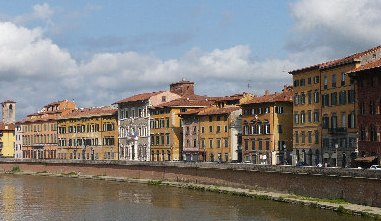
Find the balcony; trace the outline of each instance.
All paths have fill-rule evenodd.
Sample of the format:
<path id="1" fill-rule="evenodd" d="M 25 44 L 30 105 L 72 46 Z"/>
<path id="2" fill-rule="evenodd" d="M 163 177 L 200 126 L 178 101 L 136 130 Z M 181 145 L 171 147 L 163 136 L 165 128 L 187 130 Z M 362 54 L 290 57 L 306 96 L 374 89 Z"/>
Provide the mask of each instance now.
<path id="1" fill-rule="evenodd" d="M 347 133 L 347 128 L 345 127 L 339 127 L 335 128 L 329 128 L 328 131 L 329 134 L 342 134 Z"/>

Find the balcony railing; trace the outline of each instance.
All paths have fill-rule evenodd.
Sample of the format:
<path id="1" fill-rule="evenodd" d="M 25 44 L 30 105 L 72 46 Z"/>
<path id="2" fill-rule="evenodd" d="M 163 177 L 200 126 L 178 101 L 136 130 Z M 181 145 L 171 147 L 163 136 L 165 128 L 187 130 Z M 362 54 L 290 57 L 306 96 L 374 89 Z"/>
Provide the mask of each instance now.
<path id="1" fill-rule="evenodd" d="M 333 134 L 338 134 L 347 133 L 347 128 L 345 127 L 337 127 L 335 128 L 330 128 L 328 129 L 328 133 Z"/>

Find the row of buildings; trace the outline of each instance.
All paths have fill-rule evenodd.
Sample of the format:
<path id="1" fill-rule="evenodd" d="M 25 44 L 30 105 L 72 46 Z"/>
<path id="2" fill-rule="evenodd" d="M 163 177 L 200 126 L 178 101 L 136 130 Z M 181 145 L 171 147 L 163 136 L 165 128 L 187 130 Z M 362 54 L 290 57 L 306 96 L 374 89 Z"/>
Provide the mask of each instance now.
<path id="1" fill-rule="evenodd" d="M 251 162 L 257 164 L 294 164 L 301 162 L 311 165 L 345 166 L 355 163 L 375 163 L 380 155 L 381 97 L 379 93 L 381 86 L 381 47 L 379 46 L 347 57 L 314 65 L 289 72 L 293 79 L 293 86 L 284 86 L 280 92 L 272 93 L 266 92 L 261 96 L 245 93 L 222 97 L 201 96 L 194 93 L 194 82 L 184 80 L 171 84 L 169 90 L 138 94 L 115 102 L 109 106 L 89 108 L 78 108 L 73 101 L 64 100 L 48 104 L 39 111 L 29 115 L 21 121 L 15 122 L 15 102 L 9 100 L 2 103 L 3 113 L 3 121 L 0 126 L 1 136 L 0 154 L 5 157 L 45 159 L 116 160 L 149 161 L 187 160 L 185 161 Z"/>

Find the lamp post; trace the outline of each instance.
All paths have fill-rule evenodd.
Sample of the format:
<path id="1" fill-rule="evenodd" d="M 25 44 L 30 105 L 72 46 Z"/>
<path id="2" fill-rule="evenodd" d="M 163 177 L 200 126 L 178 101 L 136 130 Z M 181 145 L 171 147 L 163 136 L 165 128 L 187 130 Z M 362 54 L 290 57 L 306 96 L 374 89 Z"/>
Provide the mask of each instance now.
<path id="1" fill-rule="evenodd" d="M 337 167 L 338 163 L 338 145 L 336 142 L 335 146 L 336 152 L 336 162 L 335 160 L 336 164 L 335 167 Z"/>
<path id="2" fill-rule="evenodd" d="M 287 160 L 286 159 L 287 155 L 286 144 L 283 144 L 283 164 L 286 165 L 287 164 Z"/>

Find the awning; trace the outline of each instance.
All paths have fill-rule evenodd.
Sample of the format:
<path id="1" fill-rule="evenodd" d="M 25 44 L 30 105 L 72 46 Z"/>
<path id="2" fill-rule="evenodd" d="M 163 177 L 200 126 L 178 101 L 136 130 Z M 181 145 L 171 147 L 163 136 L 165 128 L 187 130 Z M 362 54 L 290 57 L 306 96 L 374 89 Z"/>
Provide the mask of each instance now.
<path id="1" fill-rule="evenodd" d="M 377 157 L 375 156 L 370 156 L 366 157 L 359 157 L 355 159 L 355 161 L 360 162 L 365 162 L 370 163 L 374 161 Z"/>

